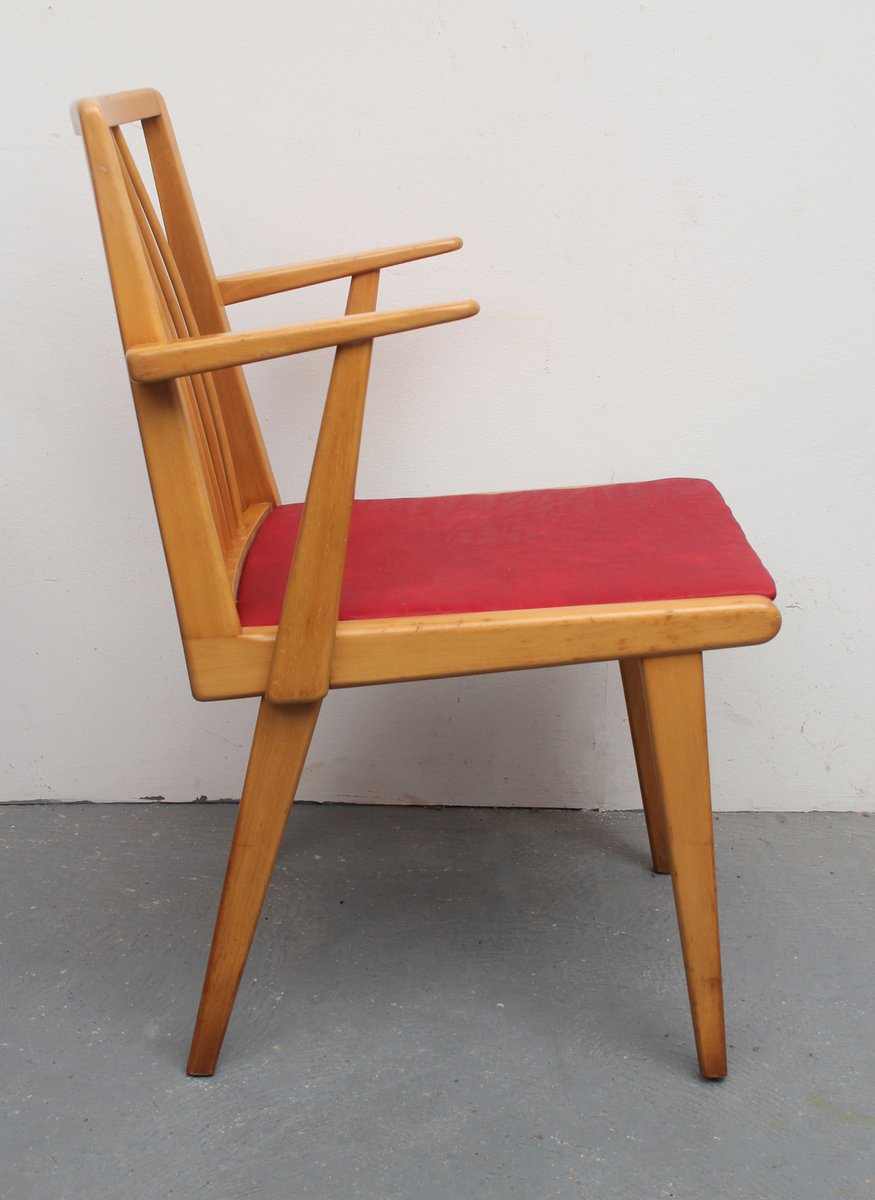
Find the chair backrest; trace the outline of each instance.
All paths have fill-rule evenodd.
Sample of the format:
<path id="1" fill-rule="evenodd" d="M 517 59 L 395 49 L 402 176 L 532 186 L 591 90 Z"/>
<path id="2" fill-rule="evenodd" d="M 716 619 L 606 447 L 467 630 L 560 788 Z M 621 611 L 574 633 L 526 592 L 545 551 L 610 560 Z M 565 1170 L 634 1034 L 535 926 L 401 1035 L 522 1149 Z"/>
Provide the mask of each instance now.
<path id="1" fill-rule="evenodd" d="M 232 636 L 240 631 L 234 593 L 242 561 L 260 523 L 279 499 L 242 369 L 229 369 L 152 384 L 131 383 L 150 479 L 181 630 L 184 637 Z M 73 111 L 85 143 L 124 348 L 228 331 L 229 325 L 171 125 L 161 96 L 151 89 L 80 101 Z M 158 207 L 157 211 L 120 126 L 141 121 Z"/>

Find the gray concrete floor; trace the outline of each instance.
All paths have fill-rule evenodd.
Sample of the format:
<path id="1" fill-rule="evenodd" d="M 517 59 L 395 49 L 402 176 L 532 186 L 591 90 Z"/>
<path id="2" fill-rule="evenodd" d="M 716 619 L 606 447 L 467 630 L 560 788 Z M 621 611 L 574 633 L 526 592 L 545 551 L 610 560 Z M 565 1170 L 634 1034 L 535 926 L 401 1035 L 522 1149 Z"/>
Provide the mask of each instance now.
<path id="1" fill-rule="evenodd" d="M 717 823 L 731 1074 L 724 1083 L 706 1084 L 697 1077 L 669 881 L 649 873 L 640 814 L 301 806 L 295 809 L 216 1077 L 188 1080 L 183 1068 L 235 807 L 201 806 L 25 806 L 0 808 L 0 951 L 2 955 L 0 1195 L 11 1200 L 144 1200 L 195 1196 L 305 1200 L 447 1200 L 652 1197 L 847 1200 L 875 1195 L 875 934 L 875 820 L 856 815 L 722 815 Z"/>

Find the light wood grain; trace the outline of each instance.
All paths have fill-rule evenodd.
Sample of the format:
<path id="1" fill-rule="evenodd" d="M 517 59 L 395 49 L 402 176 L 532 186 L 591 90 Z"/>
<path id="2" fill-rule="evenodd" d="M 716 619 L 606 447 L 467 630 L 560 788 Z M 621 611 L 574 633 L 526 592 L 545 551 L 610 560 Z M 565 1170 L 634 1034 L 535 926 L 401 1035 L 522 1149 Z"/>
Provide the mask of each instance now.
<path id="1" fill-rule="evenodd" d="M 681 653 L 693 648 L 714 648 L 761 642 L 773 637 L 779 622 L 773 605 L 759 597 L 733 597 L 722 600 L 661 602 L 562 609 L 549 609 L 344 623 L 338 633 L 331 680 L 333 688 L 607 660 L 621 657 Z"/>
<path id="2" fill-rule="evenodd" d="M 240 524 L 242 509 L 234 459 L 224 422 L 224 417 L 212 377 L 198 375 L 182 382 L 179 392 L 185 404 L 216 526 L 226 558 Z M 180 338 L 197 337 L 199 330 L 183 278 L 159 218 L 131 153 L 120 130 L 114 128 L 113 133 L 129 198 L 148 259 L 156 295 L 162 308 L 167 331 Z"/>
<path id="3" fill-rule="evenodd" d="M 260 708 L 217 918 L 187 1068 L 189 1075 L 211 1075 L 214 1071 L 259 916 L 319 712 L 320 703 L 277 707 L 264 700 Z"/>
<path id="4" fill-rule="evenodd" d="M 250 506 L 243 514 L 234 539 L 225 554 L 225 567 L 234 597 L 236 597 L 242 570 L 247 554 L 262 524 L 273 509 L 272 505 L 267 502 Z"/>
<path id="5" fill-rule="evenodd" d="M 370 340 L 337 349 L 284 600 L 266 694 L 275 704 L 322 698 L 329 690 L 342 584 L 353 502 L 372 344 Z M 372 272 L 352 278 L 346 311 L 351 314 L 370 312 L 376 304 L 380 273 Z"/>
<path id="6" fill-rule="evenodd" d="M 727 1071 L 722 982 L 704 688 L 701 654 L 645 659 L 641 665 L 653 750 L 662 801 L 674 893 L 700 1072 L 706 1078 L 723 1078 Z"/>
<path id="7" fill-rule="evenodd" d="M 711 598 L 699 601 L 656 602 L 436 616 L 344 621 L 337 624 L 330 687 L 337 688 L 612 660 L 633 655 L 680 653 L 762 643 L 774 636 L 780 625 L 780 614 L 772 603 L 760 596 Z M 194 694 L 203 701 L 264 694 L 267 685 L 277 626 L 244 628 L 238 637 L 186 641 L 186 655 Z"/>
<path id="8" fill-rule="evenodd" d="M 83 105 L 96 110 L 104 122 L 111 128 L 127 123 L 134 122 L 157 116 L 162 112 L 163 104 L 160 94 L 153 89 L 139 89 L 115 94 L 98 96 L 75 102 L 71 107 L 71 113 L 74 129 L 77 134 L 82 134 L 82 125 Z"/>
<path id="9" fill-rule="evenodd" d="M 354 315 L 297 325 L 260 330 L 190 338 L 183 341 L 134 346 L 125 354 L 131 380 L 148 383 L 347 344 L 450 322 L 476 315 L 480 308 L 473 300 L 371 314 Z"/>
<path id="10" fill-rule="evenodd" d="M 172 125 L 162 100 L 160 117 L 144 122 L 143 128 L 168 239 L 185 284 L 187 294 L 201 335 L 216 335 L 229 332 L 230 326 L 219 291 L 212 262 L 188 182 Z M 279 503 L 279 495 L 244 375 L 239 366 L 212 372 L 211 381 L 222 409 L 224 423 L 233 450 L 235 473 L 243 509 L 261 502 Z"/>
<path id="11" fill-rule="evenodd" d="M 670 872 L 670 865 L 661 796 L 653 753 L 640 658 L 623 658 L 619 663 L 641 796 L 644 810 L 653 867 L 656 873 L 665 874 Z"/>
<path id="12" fill-rule="evenodd" d="M 164 383 L 148 388 L 133 384 L 132 391 L 180 626 L 184 638 L 235 636 L 240 630 L 235 604 L 228 587 L 223 547 L 215 523 L 196 443 L 192 438 L 184 397 L 175 383 Z M 116 145 L 98 104 L 81 103 L 82 132 L 92 170 L 92 178 L 123 345 L 165 337 L 166 323 L 119 160 Z"/>
<path id="13" fill-rule="evenodd" d="M 228 305 L 325 282 L 447 253 L 461 248 L 462 240 L 456 237 L 425 242 L 278 267 L 240 273 L 218 278 L 218 285 L 222 301 Z"/>

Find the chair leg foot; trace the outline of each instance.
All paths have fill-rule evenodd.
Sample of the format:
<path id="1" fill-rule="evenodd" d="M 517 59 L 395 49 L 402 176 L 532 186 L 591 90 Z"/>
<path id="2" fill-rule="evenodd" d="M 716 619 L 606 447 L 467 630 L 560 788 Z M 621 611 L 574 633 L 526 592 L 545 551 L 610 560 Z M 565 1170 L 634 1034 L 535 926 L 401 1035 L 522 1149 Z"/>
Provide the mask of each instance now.
<path id="1" fill-rule="evenodd" d="M 642 661 L 642 677 L 655 763 L 662 798 L 669 857 L 700 1072 L 706 1078 L 723 1078 L 727 1071 L 722 982 L 704 692 L 701 653 L 648 659 Z"/>
<path id="2" fill-rule="evenodd" d="M 660 788 L 655 766 L 642 674 L 642 662 L 640 658 L 620 659 L 619 664 L 627 711 L 654 872 L 662 874 L 670 873 L 670 864 Z"/>
<path id="3" fill-rule="evenodd" d="M 209 1076 L 214 1072 L 255 929 L 316 722 L 321 702 L 276 706 L 263 699 L 260 708 L 235 829 L 187 1066 L 188 1075 Z"/>

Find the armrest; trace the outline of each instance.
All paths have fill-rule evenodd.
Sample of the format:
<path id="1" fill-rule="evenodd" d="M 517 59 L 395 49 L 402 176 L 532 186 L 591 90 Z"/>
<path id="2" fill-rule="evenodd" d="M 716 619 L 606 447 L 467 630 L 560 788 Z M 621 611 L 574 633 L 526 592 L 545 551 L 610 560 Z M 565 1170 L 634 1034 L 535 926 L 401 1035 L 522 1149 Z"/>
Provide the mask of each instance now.
<path id="1" fill-rule="evenodd" d="M 236 274 L 219 278 L 218 284 L 222 302 L 227 305 L 357 274 L 457 250 L 462 246 L 462 239 L 455 237 L 407 245 L 364 253 Z"/>
<path id="2" fill-rule="evenodd" d="M 152 383 L 333 346 L 338 346 L 470 317 L 479 312 L 479 305 L 473 300 L 377 313 L 364 313 L 304 324 L 242 333 L 224 333 L 132 347 L 127 351 L 126 360 L 131 380 L 142 383 Z"/>

